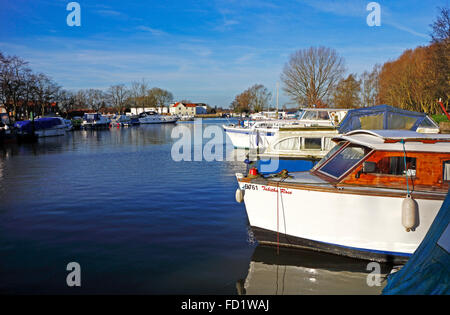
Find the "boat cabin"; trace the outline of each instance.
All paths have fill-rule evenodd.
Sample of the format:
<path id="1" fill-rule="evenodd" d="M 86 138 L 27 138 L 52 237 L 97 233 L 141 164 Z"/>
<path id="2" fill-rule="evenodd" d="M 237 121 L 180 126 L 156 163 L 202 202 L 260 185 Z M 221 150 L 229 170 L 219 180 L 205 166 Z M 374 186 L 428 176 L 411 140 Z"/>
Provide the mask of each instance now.
<path id="1" fill-rule="evenodd" d="M 450 135 L 436 134 L 422 134 L 411 131 L 387 130 L 365 131 L 357 130 L 332 139 L 338 144 L 311 170 L 311 173 L 337 186 L 362 186 L 367 187 L 407 189 L 411 191 L 445 191 L 449 190 L 450 174 Z"/>
<path id="2" fill-rule="evenodd" d="M 347 116 L 348 109 L 342 109 L 320 108 L 303 108 L 299 120 L 306 124 L 310 126 L 320 126 L 324 125 L 331 126 L 338 126 L 342 120 Z"/>

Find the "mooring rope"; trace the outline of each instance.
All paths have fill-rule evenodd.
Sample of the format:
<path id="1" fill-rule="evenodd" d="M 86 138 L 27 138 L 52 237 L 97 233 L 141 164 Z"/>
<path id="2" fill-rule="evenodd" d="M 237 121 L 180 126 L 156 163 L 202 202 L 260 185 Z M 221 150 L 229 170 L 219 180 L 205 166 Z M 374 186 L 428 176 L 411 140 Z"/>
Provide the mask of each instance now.
<path id="1" fill-rule="evenodd" d="M 406 178 L 407 194 L 408 198 L 410 195 L 409 188 L 408 177 L 408 173 L 406 157 L 405 142 L 403 138 L 401 141 L 401 142 L 403 146 L 404 158 L 405 174 Z"/>

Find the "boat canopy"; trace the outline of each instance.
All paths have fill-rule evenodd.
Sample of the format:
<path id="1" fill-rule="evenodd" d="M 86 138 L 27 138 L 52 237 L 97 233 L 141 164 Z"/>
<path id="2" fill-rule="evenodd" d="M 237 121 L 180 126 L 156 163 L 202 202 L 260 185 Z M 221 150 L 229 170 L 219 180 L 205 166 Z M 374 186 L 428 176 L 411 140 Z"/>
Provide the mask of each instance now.
<path id="1" fill-rule="evenodd" d="M 59 118 L 53 117 L 42 117 L 44 118 L 35 119 L 34 122 L 34 126 L 35 130 L 49 129 L 61 124 L 61 120 Z M 33 129 L 33 121 L 29 120 L 26 120 L 22 121 L 18 121 L 13 125 L 18 128 L 23 132 L 32 133 Z"/>
<path id="2" fill-rule="evenodd" d="M 450 219 L 450 192 L 449 192 L 439 212 L 435 218 L 426 236 L 413 255 L 403 267 L 401 270 L 389 276 L 387 284 L 382 293 L 384 295 L 392 295 L 396 294 L 405 295 L 428 295 L 433 294 L 446 295 L 450 294 L 450 229 L 449 225 Z"/>
<path id="3" fill-rule="evenodd" d="M 426 114 L 422 113 L 405 110 L 387 105 L 377 105 L 379 106 L 368 107 L 349 110 L 346 116 L 339 126 L 339 133 L 344 134 L 351 131 L 360 129 L 369 130 L 394 129 L 399 130 L 408 130 L 417 131 L 418 128 L 428 128 L 435 129 L 438 133 L 439 128 L 433 120 L 429 118 Z"/>

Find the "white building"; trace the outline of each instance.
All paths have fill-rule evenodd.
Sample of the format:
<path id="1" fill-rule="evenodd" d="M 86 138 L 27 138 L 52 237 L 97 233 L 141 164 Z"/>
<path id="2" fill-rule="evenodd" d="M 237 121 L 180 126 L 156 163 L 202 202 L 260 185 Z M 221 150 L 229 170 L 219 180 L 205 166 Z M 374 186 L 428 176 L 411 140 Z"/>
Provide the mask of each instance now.
<path id="1" fill-rule="evenodd" d="M 178 102 L 171 105 L 169 110 L 171 115 L 186 116 L 193 116 L 207 113 L 207 106 L 203 104 L 194 104 L 192 103 L 188 104 L 184 104 L 180 102 Z"/>

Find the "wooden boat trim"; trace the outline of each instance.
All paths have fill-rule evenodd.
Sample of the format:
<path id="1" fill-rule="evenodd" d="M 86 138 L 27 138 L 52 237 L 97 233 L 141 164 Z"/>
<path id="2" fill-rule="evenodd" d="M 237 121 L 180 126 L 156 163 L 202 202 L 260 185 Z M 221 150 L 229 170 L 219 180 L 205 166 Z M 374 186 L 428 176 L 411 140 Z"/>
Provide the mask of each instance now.
<path id="1" fill-rule="evenodd" d="M 239 182 L 246 183 L 251 183 L 268 186 L 276 188 L 285 188 L 298 190 L 302 190 L 334 193 L 343 194 L 347 194 L 382 197 L 386 197 L 405 198 L 406 191 L 392 192 L 394 191 L 380 191 L 368 190 L 366 186 L 360 186 L 334 185 L 330 183 L 326 183 L 322 186 L 313 183 L 309 184 L 286 182 L 281 182 L 258 179 L 247 178 L 239 179 Z M 414 191 L 409 194 L 415 199 L 434 200 L 444 200 L 447 192 L 443 191 L 437 191 L 428 193 L 419 191 Z M 390 189 L 384 187 L 382 188 L 376 188 L 377 190 L 382 189 Z M 354 189 L 358 187 L 365 189 Z"/>

